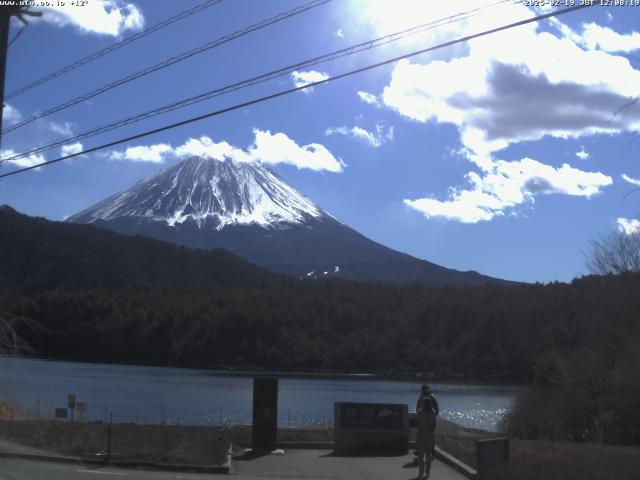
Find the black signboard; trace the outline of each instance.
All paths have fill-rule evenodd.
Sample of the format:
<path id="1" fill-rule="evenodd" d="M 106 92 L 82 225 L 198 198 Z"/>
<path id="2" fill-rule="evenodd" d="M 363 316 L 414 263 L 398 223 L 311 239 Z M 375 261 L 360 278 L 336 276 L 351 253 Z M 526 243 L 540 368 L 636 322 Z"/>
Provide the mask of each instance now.
<path id="1" fill-rule="evenodd" d="M 344 428 L 365 429 L 404 430 L 404 422 L 403 413 L 407 405 L 397 404 L 354 403 L 340 403 L 340 427 Z"/>
<path id="2" fill-rule="evenodd" d="M 493 438 L 493 439 L 476 440 L 476 448 L 478 468 L 478 479 L 483 480 L 496 480 L 500 478 L 504 478 L 504 472 L 509 459 L 509 438 Z"/>
<path id="3" fill-rule="evenodd" d="M 67 408 L 55 408 L 55 418 L 67 418 Z"/>
<path id="4" fill-rule="evenodd" d="M 254 378 L 253 397 L 253 415 L 252 438 L 252 446 L 254 451 L 271 451 L 276 448 L 277 436 L 278 378 Z"/>

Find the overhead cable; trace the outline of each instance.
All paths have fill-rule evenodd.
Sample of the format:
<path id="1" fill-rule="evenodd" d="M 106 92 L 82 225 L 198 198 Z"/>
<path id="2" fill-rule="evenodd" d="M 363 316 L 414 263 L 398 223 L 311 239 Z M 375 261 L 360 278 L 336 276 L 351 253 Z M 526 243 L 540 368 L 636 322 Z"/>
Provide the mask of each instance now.
<path id="1" fill-rule="evenodd" d="M 13 161 L 50 150 L 57 147 L 74 143 L 125 126 L 220 96 L 245 88 L 266 82 L 289 74 L 301 68 L 306 68 L 371 49 L 421 33 L 448 24 L 467 19 L 481 10 L 505 3 L 513 3 L 513 0 L 502 0 L 497 2 L 436 20 L 354 45 L 294 64 L 234 83 L 220 87 L 174 102 L 97 127 L 66 138 L 0 159 L 0 163 L 8 161 Z"/>
<path id="2" fill-rule="evenodd" d="M 398 56 L 373 64 L 336 75 L 300 86 L 280 91 L 275 93 L 204 114 L 188 118 L 184 120 L 113 141 L 78 152 L 2 174 L 0 178 L 11 176 L 76 157 L 135 140 L 210 118 L 241 109 L 312 87 L 318 86 L 397 62 L 398 61 L 457 44 L 534 22 L 591 7 L 594 3 L 587 3 L 570 7 L 540 15 L 470 35 Z"/>
<path id="3" fill-rule="evenodd" d="M 208 0 L 174 16 L 168 18 L 140 32 L 127 37 L 120 41 L 97 51 L 83 58 L 65 66 L 28 84 L 21 87 L 4 97 L 8 100 L 18 96 L 27 91 L 39 86 L 76 69 L 84 65 L 149 35 L 170 25 L 202 11 L 223 1 L 224 0 Z M 11 41 L 13 42 L 18 35 Z"/>
<path id="4" fill-rule="evenodd" d="M 199 54 L 227 43 L 253 32 L 325 4 L 333 0 L 314 0 L 305 4 L 264 20 L 260 22 L 214 40 L 170 58 L 94 90 L 37 114 L 27 118 L 3 130 L 2 134 L 8 133 L 40 119 L 91 99 L 106 92 L 135 80 L 153 73 Z"/>

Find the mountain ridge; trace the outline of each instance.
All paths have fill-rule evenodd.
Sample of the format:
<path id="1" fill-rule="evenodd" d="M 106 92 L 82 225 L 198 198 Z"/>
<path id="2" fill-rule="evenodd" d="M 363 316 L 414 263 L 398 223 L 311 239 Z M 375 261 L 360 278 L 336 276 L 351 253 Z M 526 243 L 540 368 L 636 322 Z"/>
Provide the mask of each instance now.
<path id="1" fill-rule="evenodd" d="M 488 283 L 506 284 L 511 282 L 486 276 L 472 270 L 461 272 L 401 253 L 367 238 L 318 206 L 272 171 L 260 164 L 199 157 L 192 157 L 168 168 L 70 217 L 68 222 L 89 223 L 121 233 L 143 235 L 193 248 L 224 248 L 243 258 L 270 270 L 300 278 L 335 277 L 350 280 L 402 284 L 418 282 L 434 287 L 476 286 Z"/>
<path id="2" fill-rule="evenodd" d="M 94 226 L 52 221 L 43 218 L 27 216 L 6 205 L 0 205 L 0 289 L 34 292 L 53 290 L 71 291 L 92 288 L 124 288 L 150 286 L 157 287 L 187 287 L 191 285 L 217 285 L 241 287 L 256 287 L 286 285 L 291 281 L 288 277 L 270 272 L 224 250 L 198 251 L 141 236 L 123 235 L 113 231 L 98 228 Z"/>

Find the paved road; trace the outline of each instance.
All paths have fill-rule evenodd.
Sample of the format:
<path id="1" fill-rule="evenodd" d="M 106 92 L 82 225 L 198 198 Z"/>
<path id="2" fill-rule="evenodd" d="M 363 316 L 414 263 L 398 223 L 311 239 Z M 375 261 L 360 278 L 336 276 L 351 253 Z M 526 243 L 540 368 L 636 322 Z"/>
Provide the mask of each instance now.
<path id="1" fill-rule="evenodd" d="M 334 456 L 330 450 L 289 450 L 283 455 L 271 455 L 247 461 L 239 460 L 234 462 L 237 472 L 235 476 L 239 479 L 254 480 L 267 478 L 271 480 L 289 480 L 293 479 L 322 480 L 334 479 L 355 480 L 365 479 L 376 480 L 408 480 L 417 478 L 418 470 L 414 455 L 387 457 L 348 457 Z M 432 468 L 431 480 L 465 480 L 464 476 L 439 461 L 434 461 Z"/>
<path id="2" fill-rule="evenodd" d="M 0 438 L 0 452 L 7 452 L 21 454 L 25 454 L 42 455 L 49 456 L 56 455 L 49 452 L 39 449 L 23 445 Z"/>
<path id="3" fill-rule="evenodd" d="M 76 465 L 28 460 L 8 459 L 0 459 L 0 480 L 93 480 L 110 478 L 140 480 L 167 480 L 176 479 L 193 480 L 216 479 L 259 480 L 263 479 L 276 480 L 306 479 L 311 480 L 343 479 L 348 480 L 370 479 L 375 480 L 408 480 L 417 478 L 417 467 L 412 464 L 413 456 L 387 457 L 336 457 L 326 450 L 289 450 L 283 455 L 271 455 L 249 460 L 239 460 L 234 462 L 236 472 L 230 476 L 222 475 L 196 474 L 109 468 L 84 467 Z M 433 463 L 431 480 L 464 480 L 464 477 L 440 462 Z"/>
<path id="4" fill-rule="evenodd" d="M 0 459 L 0 480 L 106 480 L 110 478 L 116 479 L 149 480 L 171 480 L 175 479 L 198 480 L 213 478 L 220 479 L 226 476 L 217 476 L 170 472 L 165 472 L 111 468 L 82 467 L 77 465 L 38 461 L 10 459 Z"/>

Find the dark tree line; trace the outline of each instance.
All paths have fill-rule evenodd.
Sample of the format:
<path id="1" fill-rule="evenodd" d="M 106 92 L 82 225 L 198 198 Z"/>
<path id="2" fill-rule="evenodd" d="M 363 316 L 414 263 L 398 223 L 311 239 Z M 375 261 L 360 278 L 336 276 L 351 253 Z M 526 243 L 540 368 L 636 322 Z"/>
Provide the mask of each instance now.
<path id="1" fill-rule="evenodd" d="M 405 372 L 422 372 L 441 377 L 495 378 L 522 381 L 531 380 L 535 361 L 548 351 L 565 355 L 585 349 L 602 355 L 614 362 L 628 344 L 640 343 L 640 274 L 603 277 L 585 277 L 569 284 L 490 286 L 476 288 L 432 289 L 416 285 L 404 287 L 334 282 L 250 288 L 216 286 L 175 288 L 142 287 L 114 289 L 94 289 L 72 292 L 49 291 L 33 294 L 6 292 L 0 296 L 1 310 L 39 322 L 45 329 L 35 333 L 26 327 L 19 333 L 38 353 L 50 357 L 112 362 L 127 362 L 204 367 L 224 366 L 314 370 Z"/>

